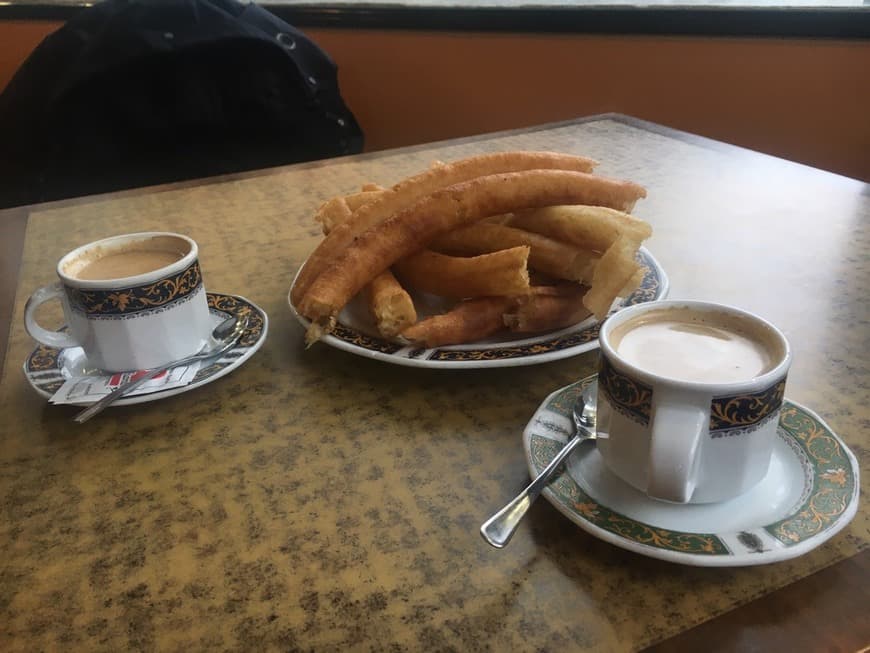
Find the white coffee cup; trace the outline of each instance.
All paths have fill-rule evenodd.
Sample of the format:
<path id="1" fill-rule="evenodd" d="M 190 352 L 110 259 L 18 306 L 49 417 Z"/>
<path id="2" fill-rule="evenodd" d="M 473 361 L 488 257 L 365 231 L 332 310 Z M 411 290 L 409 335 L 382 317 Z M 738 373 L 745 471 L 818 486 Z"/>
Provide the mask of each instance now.
<path id="1" fill-rule="evenodd" d="M 777 430 L 779 412 L 793 352 L 781 331 L 762 318 L 734 307 L 698 301 L 669 300 L 636 305 L 617 312 L 603 323 L 599 337 L 601 349 L 598 392 L 597 446 L 608 468 L 623 480 L 653 498 L 679 503 L 702 503 L 722 501 L 746 492 L 767 474 Z"/>
<path id="2" fill-rule="evenodd" d="M 57 348 L 83 347 L 89 365 L 107 371 L 139 370 L 162 366 L 198 351 L 208 339 L 211 322 L 199 264 L 197 244 L 187 236 L 164 232 L 149 232 L 115 236 L 84 245 L 66 254 L 57 264 L 58 281 L 35 291 L 26 303 L 24 319 L 28 333 L 42 344 Z M 54 298 L 61 301 L 68 329 L 56 331 L 45 329 L 36 322 L 35 313 L 38 306 Z"/>

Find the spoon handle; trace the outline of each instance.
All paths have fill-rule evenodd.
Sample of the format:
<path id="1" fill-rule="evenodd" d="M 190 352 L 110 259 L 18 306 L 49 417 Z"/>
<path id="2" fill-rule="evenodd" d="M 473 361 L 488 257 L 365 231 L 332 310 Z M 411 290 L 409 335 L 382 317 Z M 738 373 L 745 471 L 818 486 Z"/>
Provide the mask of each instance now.
<path id="1" fill-rule="evenodd" d="M 531 483 L 514 499 L 489 519 L 481 526 L 480 533 L 489 544 L 497 548 L 503 548 L 510 540 L 523 517 L 531 505 L 549 483 L 556 470 L 572 451 L 590 437 L 578 434 L 571 439 Z"/>
<path id="2" fill-rule="evenodd" d="M 100 399 L 76 415 L 72 420 L 78 423 L 84 423 L 123 396 L 159 374 L 169 367 L 153 368 L 142 375 L 121 385 L 113 391 Z M 179 363 L 173 363 L 174 366 Z"/>

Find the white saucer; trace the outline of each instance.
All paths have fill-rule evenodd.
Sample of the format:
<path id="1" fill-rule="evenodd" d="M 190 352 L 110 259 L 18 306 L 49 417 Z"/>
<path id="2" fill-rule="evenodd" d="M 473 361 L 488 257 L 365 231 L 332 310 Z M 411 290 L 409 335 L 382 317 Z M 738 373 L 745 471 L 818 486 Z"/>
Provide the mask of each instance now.
<path id="1" fill-rule="evenodd" d="M 261 346 L 265 340 L 268 329 L 268 317 L 263 310 L 251 302 L 239 296 L 214 293 L 206 293 L 211 316 L 215 326 L 231 315 L 248 315 L 248 326 L 237 346 L 215 361 L 199 370 L 191 383 L 185 386 L 151 392 L 117 400 L 113 405 L 120 406 L 149 402 L 190 391 L 228 374 L 248 360 Z M 90 367 L 81 347 L 59 349 L 40 345 L 26 359 L 23 370 L 27 379 L 36 392 L 49 399 L 67 379 L 85 375 Z"/>
<path id="2" fill-rule="evenodd" d="M 519 339 L 511 335 L 503 335 L 470 344 L 447 346 L 430 349 L 402 345 L 381 339 L 364 303 L 357 297 L 339 314 L 337 327 L 319 340 L 328 345 L 358 355 L 398 365 L 427 368 L 483 368 L 533 365 L 577 355 L 598 347 L 599 324 L 593 317 L 570 327 L 541 335 Z M 669 287 L 668 279 L 662 267 L 646 248 L 640 247 L 637 259 L 645 269 L 644 279 L 638 289 L 626 298 L 615 302 L 613 310 L 632 305 L 666 298 Z M 415 305 L 420 317 L 444 311 L 442 304 L 435 296 L 414 296 Z M 311 323 L 299 313 L 287 297 L 290 308 L 297 319 L 306 329 Z"/>
<path id="3" fill-rule="evenodd" d="M 544 496 L 571 521 L 598 538 L 642 555 L 694 566 L 740 566 L 764 564 L 797 557 L 819 546 L 845 527 L 857 512 L 860 473 L 854 454 L 813 411 L 787 400 L 783 403 L 778 434 L 768 475 L 752 490 L 734 499 L 716 504 L 675 505 L 654 500 L 615 477 L 606 467 L 594 444 L 581 445 L 569 458 L 565 471 L 544 490 Z M 584 387 L 597 379 L 593 376 L 556 391 L 543 402 L 524 431 L 524 445 L 531 475 L 536 477 L 572 434 L 571 407 Z"/>

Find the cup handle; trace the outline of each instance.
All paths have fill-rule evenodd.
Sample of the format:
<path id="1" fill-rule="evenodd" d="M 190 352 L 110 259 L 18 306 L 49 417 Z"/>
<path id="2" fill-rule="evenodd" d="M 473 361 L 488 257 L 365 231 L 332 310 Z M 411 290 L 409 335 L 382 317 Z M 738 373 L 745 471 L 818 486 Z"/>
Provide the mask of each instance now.
<path id="1" fill-rule="evenodd" d="M 39 326 L 35 319 L 34 313 L 38 306 L 52 299 L 61 297 L 64 292 L 62 284 L 58 281 L 50 285 L 40 288 L 33 293 L 27 301 L 24 314 L 25 327 L 28 333 L 36 340 L 42 344 L 57 348 L 65 348 L 78 346 L 81 344 L 69 333 L 58 331 L 51 331 Z"/>
<path id="2" fill-rule="evenodd" d="M 696 400 L 689 399 L 684 392 L 656 388 L 654 393 L 652 411 L 652 422 L 647 487 L 647 493 L 650 497 L 677 503 L 689 503 L 697 484 L 697 464 L 701 447 L 701 439 L 709 423 L 709 406 L 699 407 Z"/>

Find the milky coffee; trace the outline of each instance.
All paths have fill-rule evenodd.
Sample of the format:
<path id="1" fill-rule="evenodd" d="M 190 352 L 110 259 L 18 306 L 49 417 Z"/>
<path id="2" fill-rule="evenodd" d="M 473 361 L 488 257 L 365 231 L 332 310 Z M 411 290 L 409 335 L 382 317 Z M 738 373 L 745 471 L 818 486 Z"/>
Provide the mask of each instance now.
<path id="1" fill-rule="evenodd" d="M 611 333 L 610 342 L 621 358 L 642 370 L 668 378 L 700 383 L 730 383 L 750 380 L 772 370 L 782 359 L 785 354 L 777 337 L 762 324 L 733 314 L 676 307 L 646 312 L 616 327 Z"/>
<path id="2" fill-rule="evenodd" d="M 70 262 L 67 266 L 65 272 L 75 278 L 83 280 L 109 280 L 130 277 L 148 273 L 173 264 L 185 256 L 190 250 L 189 245 L 181 239 L 161 236 L 128 244 L 124 246 L 110 249 L 94 249 L 81 258 Z"/>

